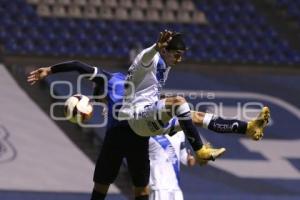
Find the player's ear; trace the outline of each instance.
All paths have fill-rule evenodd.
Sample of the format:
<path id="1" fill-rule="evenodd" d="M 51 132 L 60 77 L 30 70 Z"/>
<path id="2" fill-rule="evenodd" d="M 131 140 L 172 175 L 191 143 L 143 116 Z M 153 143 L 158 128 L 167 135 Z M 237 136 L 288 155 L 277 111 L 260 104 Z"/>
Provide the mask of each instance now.
<path id="1" fill-rule="evenodd" d="M 162 48 L 160 53 L 163 55 L 165 55 L 167 52 L 166 48 Z"/>

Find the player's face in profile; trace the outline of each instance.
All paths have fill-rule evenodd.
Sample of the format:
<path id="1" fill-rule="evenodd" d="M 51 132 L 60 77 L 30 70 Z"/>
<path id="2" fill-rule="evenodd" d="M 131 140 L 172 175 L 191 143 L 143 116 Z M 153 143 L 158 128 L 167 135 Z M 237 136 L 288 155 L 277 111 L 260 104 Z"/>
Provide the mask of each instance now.
<path id="1" fill-rule="evenodd" d="M 165 60 L 167 64 L 168 65 L 173 66 L 182 61 L 183 55 L 185 51 L 181 50 L 169 50 L 171 51 L 166 51 L 165 56 Z"/>

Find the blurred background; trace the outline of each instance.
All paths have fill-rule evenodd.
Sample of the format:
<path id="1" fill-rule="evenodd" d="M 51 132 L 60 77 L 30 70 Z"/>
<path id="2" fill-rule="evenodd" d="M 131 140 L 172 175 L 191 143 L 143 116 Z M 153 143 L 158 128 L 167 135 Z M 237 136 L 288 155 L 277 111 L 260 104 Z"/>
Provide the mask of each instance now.
<path id="1" fill-rule="evenodd" d="M 126 72 L 133 58 L 140 50 L 153 44 L 162 30 L 169 29 L 183 33 L 188 47 L 183 63 L 173 68 L 166 86 L 167 92 L 179 93 L 188 97 L 195 105 L 200 102 L 210 102 L 223 108 L 224 114 L 229 117 L 235 116 L 239 108 L 257 110 L 256 102 L 267 105 L 271 108 L 272 116 L 271 122 L 262 141 L 255 142 L 236 135 L 218 135 L 202 129 L 200 131 L 213 145 L 227 147 L 225 156 L 206 167 L 182 168 L 181 184 L 186 200 L 211 199 L 300 199 L 300 122 L 300 1 L 290 0 L 0 0 L 0 93 L 0 200 L 44 200 L 48 199 L 65 200 L 75 200 L 88 199 L 93 185 L 92 178 L 95 161 L 100 150 L 104 135 L 105 128 L 83 128 L 65 121 L 55 121 L 50 118 L 51 103 L 66 100 L 58 96 L 78 93 L 91 94 L 92 88 L 90 83 L 83 81 L 81 89 L 67 87 L 68 83 L 76 83 L 77 73 L 55 74 L 34 86 L 29 86 L 26 82 L 27 73 L 38 67 L 48 66 L 67 60 L 78 60 L 115 72 L 119 71 Z M 125 166 L 123 166 L 116 182 L 110 189 L 108 199 L 115 200 L 130 199 L 132 186 Z M 88 123 L 92 124 L 103 120 L 100 110 L 95 109 L 94 118 Z M 203 111 L 212 110 L 211 105 L 204 103 L 198 108 Z M 66 81 L 51 87 L 51 83 L 58 80 Z M 55 98 L 50 95 L 50 89 L 56 94 Z M 63 110 L 57 109 L 57 115 L 61 115 Z"/>

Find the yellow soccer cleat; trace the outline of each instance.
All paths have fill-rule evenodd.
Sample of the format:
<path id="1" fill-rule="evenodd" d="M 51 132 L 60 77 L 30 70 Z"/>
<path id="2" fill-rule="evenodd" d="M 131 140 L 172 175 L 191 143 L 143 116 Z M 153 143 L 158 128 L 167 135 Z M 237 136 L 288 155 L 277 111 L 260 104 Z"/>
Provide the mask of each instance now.
<path id="1" fill-rule="evenodd" d="M 263 135 L 264 129 L 268 123 L 269 122 L 270 114 L 270 109 L 267 107 L 263 107 L 262 110 L 256 118 L 248 122 L 247 127 L 246 134 L 254 140 L 258 140 L 262 139 Z"/>
<path id="2" fill-rule="evenodd" d="M 195 152 L 197 161 L 200 165 L 204 165 L 208 163 L 208 161 L 212 160 L 213 161 L 217 158 L 221 156 L 226 150 L 227 149 L 223 148 L 216 149 L 212 147 L 211 146 L 208 142 L 207 144 L 203 145 L 202 148 Z"/>

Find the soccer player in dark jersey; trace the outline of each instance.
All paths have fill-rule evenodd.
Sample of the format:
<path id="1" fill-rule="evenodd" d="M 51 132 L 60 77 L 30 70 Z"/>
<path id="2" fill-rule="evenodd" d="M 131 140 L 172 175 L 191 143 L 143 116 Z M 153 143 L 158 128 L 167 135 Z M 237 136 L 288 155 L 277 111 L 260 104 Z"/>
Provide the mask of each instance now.
<path id="1" fill-rule="evenodd" d="M 97 95 L 107 89 L 107 95 L 104 99 L 108 106 L 108 122 L 106 134 L 101 152 L 97 161 L 94 176 L 94 188 L 91 200 L 96 200 L 104 199 L 108 190 L 110 184 L 113 183 L 118 173 L 123 158 L 127 158 L 128 167 L 135 189 L 135 195 L 136 199 L 148 199 L 148 192 L 147 188 L 149 177 L 148 138 L 140 136 L 134 133 L 126 121 L 119 121 L 112 116 L 114 111 L 113 106 L 118 103 L 121 103 L 124 95 L 124 86 L 121 82 L 125 82 L 125 75 L 121 73 L 110 73 L 100 69 L 78 61 L 70 61 L 48 67 L 40 68 L 31 72 L 28 77 L 28 81 L 31 85 L 53 73 L 73 71 L 77 71 L 81 74 L 89 74 L 91 81 L 95 82 L 95 94 Z M 214 115 L 211 126 L 205 127 L 213 131 L 224 133 L 223 130 L 218 129 L 218 125 L 222 126 L 234 123 L 237 120 L 227 120 L 215 116 Z M 205 113 L 196 111 L 192 111 L 192 121 L 198 126 L 202 127 Z M 236 133 L 246 134 L 255 140 L 261 139 L 262 135 L 258 137 L 254 134 L 248 134 L 246 129 L 245 131 Z M 250 129 L 254 124 L 262 121 L 260 114 L 255 120 L 248 122 Z M 178 124 L 174 122 L 174 132 L 179 131 L 180 130 Z M 198 162 L 204 165 L 207 161 L 198 158 Z M 227 129 L 225 132 L 235 132 L 235 131 Z M 107 80 L 107 84 L 103 83 Z"/>
<path id="2" fill-rule="evenodd" d="M 112 107 L 117 103 L 121 103 L 124 95 L 124 87 L 121 83 L 125 81 L 125 75 L 121 73 L 110 73 L 100 69 L 78 61 L 68 61 L 48 67 L 43 67 L 31 72 L 28 77 L 28 81 L 31 85 L 53 73 L 76 71 L 82 74 L 90 74 L 89 80 L 93 81 L 95 84 L 94 95 L 100 95 L 107 89 L 107 96 L 103 99 L 97 99 L 106 103 L 108 107 L 107 111 L 108 121 L 106 133 L 101 151 L 96 164 L 94 175 L 94 187 L 91 199 L 94 200 L 99 200 L 104 199 L 111 183 L 115 181 L 120 167 L 124 158 L 126 158 L 129 172 L 131 176 L 133 184 L 135 188 L 134 191 L 136 200 L 148 199 L 148 190 L 147 186 L 149 180 L 150 166 L 148 154 L 148 143 L 149 137 L 145 137 L 139 136 L 132 131 L 126 121 L 121 122 L 113 118 L 113 111 Z"/>

